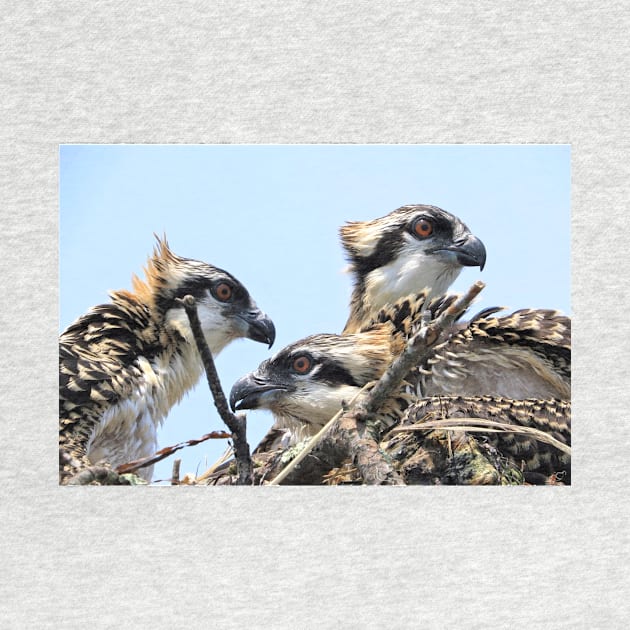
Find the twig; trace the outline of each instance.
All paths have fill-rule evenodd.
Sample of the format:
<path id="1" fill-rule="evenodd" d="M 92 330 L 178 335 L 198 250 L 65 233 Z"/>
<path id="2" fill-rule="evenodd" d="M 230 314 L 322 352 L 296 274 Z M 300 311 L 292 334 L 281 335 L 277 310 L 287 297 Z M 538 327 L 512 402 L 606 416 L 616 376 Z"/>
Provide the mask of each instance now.
<path id="1" fill-rule="evenodd" d="M 173 463 L 171 482 L 171 485 L 179 485 L 180 479 L 179 480 L 180 474 L 181 459 L 175 459 Z"/>
<path id="2" fill-rule="evenodd" d="M 434 320 L 421 326 L 420 330 L 409 340 L 405 349 L 393 363 L 379 380 L 368 397 L 366 397 L 362 411 L 367 414 L 371 414 L 378 410 L 383 403 L 399 385 L 412 368 L 421 363 L 426 357 L 430 349 L 438 340 L 442 331 L 452 324 L 470 305 L 486 285 L 482 282 L 477 280 L 469 289 Z"/>
<path id="3" fill-rule="evenodd" d="M 333 429 L 338 421 L 347 411 L 341 408 L 308 443 L 304 448 L 274 479 L 270 481 L 268 485 L 280 485 L 301 462 L 317 447 L 318 447 L 324 438 L 329 432 L 333 433 Z M 363 391 L 367 388 L 364 386 L 350 402 L 347 409 L 350 409 Z"/>
<path id="4" fill-rule="evenodd" d="M 213 474 L 221 470 L 226 470 L 232 462 L 232 458 L 234 454 L 233 450 L 230 446 L 214 464 L 213 464 L 205 471 L 195 479 L 195 483 L 199 484 L 204 482 L 211 478 Z"/>
<path id="5" fill-rule="evenodd" d="M 529 436 L 539 441 L 555 447 L 565 454 L 571 454 L 571 448 L 547 433 L 536 428 L 488 420 L 483 418 L 465 417 L 457 417 L 405 425 L 392 429 L 392 433 L 399 433 L 424 430 L 428 431 L 435 430 L 458 431 L 489 433 L 496 433 L 511 432 Z"/>
<path id="6" fill-rule="evenodd" d="M 242 485 L 252 485 L 252 463 L 249 446 L 246 437 L 246 418 L 242 415 L 237 416 L 230 411 L 227 400 L 221 386 L 212 355 L 209 349 L 201 328 L 194 297 L 187 294 L 183 299 L 177 299 L 185 308 L 198 349 L 205 369 L 208 382 L 218 413 L 233 435 L 235 456 L 237 461 L 238 479 L 237 484 Z"/>
<path id="7" fill-rule="evenodd" d="M 168 457 L 177 451 L 186 447 L 197 445 L 209 439 L 228 439 L 233 437 L 232 434 L 222 431 L 214 431 L 205 435 L 198 439 L 193 439 L 171 446 L 164 447 L 152 455 L 144 458 L 119 465 L 115 471 L 120 474 L 132 473 L 140 469 L 154 464 Z"/>
<path id="8" fill-rule="evenodd" d="M 342 448 L 351 454 L 365 482 L 398 485 L 403 480 L 389 464 L 379 449 L 378 444 L 368 432 L 369 421 L 387 399 L 400 385 L 412 368 L 423 361 L 439 338 L 442 331 L 452 324 L 470 305 L 486 285 L 478 280 L 467 291 L 434 320 L 430 322 L 423 321 L 419 331 L 409 341 L 403 352 L 396 358 L 367 395 L 361 396 L 367 386 L 362 389 L 348 406 L 346 410 L 340 410 L 305 447 L 303 451 L 278 475 L 269 484 L 278 485 L 283 482 L 300 463 L 316 448 L 324 448 L 324 440 L 341 440 L 343 444 Z"/>
<path id="9" fill-rule="evenodd" d="M 330 433 L 324 437 L 320 446 L 324 449 L 333 439 L 337 446 L 341 445 L 351 457 L 365 484 L 374 485 L 404 485 L 403 479 L 393 467 L 388 459 L 380 449 L 379 444 L 372 434 L 366 422 L 366 418 L 360 410 L 360 402 L 355 410 L 343 414 L 339 421 L 333 437 Z"/>

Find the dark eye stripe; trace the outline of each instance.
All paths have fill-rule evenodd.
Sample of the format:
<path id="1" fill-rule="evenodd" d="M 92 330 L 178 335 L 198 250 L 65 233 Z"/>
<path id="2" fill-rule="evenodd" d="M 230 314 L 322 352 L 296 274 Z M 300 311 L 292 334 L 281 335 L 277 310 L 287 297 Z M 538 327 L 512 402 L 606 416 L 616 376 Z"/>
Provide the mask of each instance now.
<path id="1" fill-rule="evenodd" d="M 357 387 L 361 387 L 346 368 L 331 360 L 325 359 L 319 364 L 319 368 L 313 374 L 313 379 L 323 382 L 330 385 L 338 385 L 342 384 Z"/>
<path id="2" fill-rule="evenodd" d="M 366 257 L 354 256 L 353 261 L 358 274 L 361 278 L 374 270 L 386 265 L 396 258 L 403 244 L 402 232 L 407 231 L 413 233 L 413 227 L 418 220 L 423 218 L 434 226 L 431 237 L 452 238 L 453 232 L 453 226 L 447 218 L 439 215 L 425 215 L 421 213 L 398 227 L 389 230 L 380 239 L 372 254 Z"/>
<path id="3" fill-rule="evenodd" d="M 399 229 L 385 233 L 379 241 L 372 254 L 366 257 L 356 257 L 353 262 L 359 275 L 363 276 L 378 268 L 383 267 L 396 258 L 402 245 L 401 233 Z"/>
<path id="4" fill-rule="evenodd" d="M 179 298 L 186 294 L 190 294 L 194 296 L 198 296 L 208 289 L 211 283 L 207 278 L 192 278 L 185 281 L 178 289 L 176 293 Z"/>
<path id="5" fill-rule="evenodd" d="M 175 290 L 159 296 L 156 301 L 159 309 L 163 312 L 174 306 L 173 302 L 175 298 L 181 298 L 189 294 L 196 298 L 201 298 L 213 287 L 221 283 L 222 279 L 233 288 L 232 297 L 227 301 L 237 304 L 246 304 L 249 300 L 249 295 L 246 289 L 237 281 L 229 277 L 210 277 L 206 275 L 196 275 L 187 279 Z"/>

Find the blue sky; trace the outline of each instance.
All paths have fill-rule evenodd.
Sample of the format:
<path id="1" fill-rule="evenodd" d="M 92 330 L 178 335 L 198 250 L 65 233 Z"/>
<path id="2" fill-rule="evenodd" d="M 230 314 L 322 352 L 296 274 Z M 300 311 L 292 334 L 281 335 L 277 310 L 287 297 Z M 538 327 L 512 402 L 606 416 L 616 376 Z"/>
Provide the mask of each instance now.
<path id="1" fill-rule="evenodd" d="M 338 229 L 345 221 L 373 219 L 407 203 L 433 204 L 459 216 L 484 243 L 489 254 L 485 270 L 465 268 L 451 290 L 462 291 L 479 278 L 487 284 L 472 312 L 490 306 L 555 308 L 570 315 L 570 146 L 564 145 L 65 145 L 60 147 L 60 332 L 93 305 L 108 301 L 107 291 L 131 287 L 132 273 L 140 275 L 154 244 L 153 233 L 166 234 L 172 249 L 182 256 L 203 260 L 233 273 L 247 288 L 258 304 L 276 322 L 277 338 L 272 350 L 249 340 L 235 341 L 217 357 L 217 367 L 226 395 L 236 380 L 283 346 L 309 334 L 341 331 L 347 317 L 351 285 L 338 238 Z M 191 439 L 222 427 L 204 380 L 170 414 L 159 433 L 160 447 Z M 211 441 L 177 452 L 182 461 L 181 472 L 203 472 L 225 451 L 224 441 Z M 273 422 L 266 411 L 249 411 L 247 432 L 252 450 Z M 155 467 L 154 480 L 170 478 L 173 456 Z"/>

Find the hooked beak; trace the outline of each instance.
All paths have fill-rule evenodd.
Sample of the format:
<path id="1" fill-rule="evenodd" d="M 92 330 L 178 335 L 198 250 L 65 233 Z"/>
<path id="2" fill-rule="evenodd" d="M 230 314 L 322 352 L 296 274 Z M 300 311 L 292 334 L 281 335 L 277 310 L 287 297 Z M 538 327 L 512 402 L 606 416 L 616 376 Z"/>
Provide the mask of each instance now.
<path id="1" fill-rule="evenodd" d="M 456 242 L 451 246 L 446 249 L 455 253 L 458 262 L 463 266 L 479 266 L 482 271 L 486 261 L 486 250 L 482 241 L 470 233 L 468 236 Z"/>
<path id="2" fill-rule="evenodd" d="M 268 392 L 282 392 L 287 391 L 286 387 L 264 381 L 254 373 L 249 373 L 237 381 L 232 387 L 229 398 L 230 407 L 234 412 L 239 410 L 250 409 L 256 409 L 260 407 L 263 396 L 270 397 L 274 396 Z"/>
<path id="3" fill-rule="evenodd" d="M 276 336 L 275 327 L 272 320 L 266 314 L 258 309 L 249 311 L 245 315 L 241 315 L 241 319 L 246 323 L 247 327 L 246 336 L 252 340 L 263 343 L 267 343 L 270 348 L 272 346 Z"/>

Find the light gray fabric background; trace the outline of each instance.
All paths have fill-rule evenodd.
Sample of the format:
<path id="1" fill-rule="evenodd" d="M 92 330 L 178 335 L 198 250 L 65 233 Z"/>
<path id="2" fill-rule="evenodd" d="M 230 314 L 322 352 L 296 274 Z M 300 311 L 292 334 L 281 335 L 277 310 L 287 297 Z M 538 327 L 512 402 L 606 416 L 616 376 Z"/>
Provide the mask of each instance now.
<path id="1" fill-rule="evenodd" d="M 622 628 L 628 623 L 628 450 L 626 333 L 628 157 L 628 13 L 626 3 L 554 2 L 307 2 L 51 2 L 5 3 L 0 36 L 2 91 L 1 191 L 3 300 L 0 423 L 2 488 L 0 614 L 1 628 L 385 628 Z M 58 144 L 73 143 L 569 143 L 573 146 L 574 480 L 571 488 L 392 488 L 290 489 L 58 488 L 56 467 Z"/>

